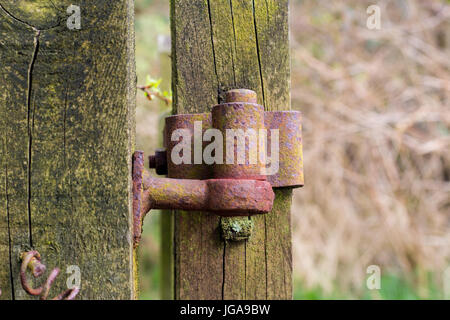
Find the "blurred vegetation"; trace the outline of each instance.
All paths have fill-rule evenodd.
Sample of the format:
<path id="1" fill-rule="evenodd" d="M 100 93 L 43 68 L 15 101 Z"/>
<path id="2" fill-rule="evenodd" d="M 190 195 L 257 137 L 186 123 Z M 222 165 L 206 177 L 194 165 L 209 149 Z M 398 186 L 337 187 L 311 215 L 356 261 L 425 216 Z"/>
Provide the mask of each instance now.
<path id="1" fill-rule="evenodd" d="M 422 1 L 416 0 L 376 1 L 382 12 L 382 30 L 367 30 L 366 25 L 366 8 L 374 1 L 349 1 L 291 0 L 292 92 L 292 108 L 303 111 L 306 187 L 296 191 L 293 204 L 294 294 L 294 299 L 430 299 L 443 298 L 444 271 L 450 263 L 450 103 L 450 10 L 449 1 Z M 159 80 L 161 74 L 157 40 L 158 34 L 169 35 L 169 0 L 136 0 L 136 38 L 138 83 L 145 85 L 148 73 Z M 141 299 L 158 299 L 160 286 L 160 244 L 159 213 L 153 213 L 146 217 L 143 240 L 140 250 Z M 137 147 L 148 154 L 159 146 L 158 128 L 161 106 L 160 101 L 150 101 L 139 91 L 137 115 Z M 366 285 L 366 267 L 373 264 L 379 265 L 382 273 L 381 290 L 367 290 Z M 170 84 L 170 79 L 162 77 L 162 83 Z"/>
<path id="2" fill-rule="evenodd" d="M 170 79 L 161 79 L 161 83 L 159 81 L 161 73 L 160 54 L 158 50 L 158 35 L 170 35 L 168 1 L 160 0 L 135 0 L 136 14 L 135 28 L 136 32 L 136 60 L 138 81 L 138 85 L 146 85 L 158 83 L 157 87 L 165 97 L 170 97 L 170 83 Z M 160 230 L 159 226 L 160 212 L 156 210 L 146 217 L 142 241 L 139 250 L 140 294 L 140 299 L 160 299 L 160 277 L 161 273 L 160 258 Z M 139 91 L 137 97 L 136 123 L 137 127 L 137 135 L 136 140 L 137 148 L 144 151 L 147 155 L 159 147 L 158 127 L 160 116 L 160 99 L 149 100 L 143 93 Z M 148 74 L 158 80 L 149 79 Z"/>

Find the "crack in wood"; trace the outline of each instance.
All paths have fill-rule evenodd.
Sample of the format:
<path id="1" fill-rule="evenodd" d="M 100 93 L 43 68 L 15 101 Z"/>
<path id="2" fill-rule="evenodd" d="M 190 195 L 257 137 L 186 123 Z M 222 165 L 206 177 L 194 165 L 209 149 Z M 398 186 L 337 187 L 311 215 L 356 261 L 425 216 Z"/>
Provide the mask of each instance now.
<path id="1" fill-rule="evenodd" d="M 41 30 L 40 30 L 31 24 L 21 19 L 14 16 L 0 3 L 0 9 L 9 17 L 13 20 L 28 27 L 32 29 L 34 33 L 33 44 L 34 46 L 30 62 L 28 67 L 27 76 L 27 92 L 26 96 L 27 116 L 28 145 L 28 154 L 27 177 L 27 203 L 29 235 L 29 241 L 30 247 L 33 247 L 32 229 L 31 200 L 31 186 L 32 142 L 32 125 L 34 122 L 34 118 L 32 121 L 32 116 L 31 103 L 32 85 L 32 81 L 33 71 L 39 49 L 39 41 Z M 9 222 L 9 213 L 8 215 L 8 224 Z M 58 26 L 60 22 L 59 20 Z M 14 289 L 12 292 L 14 293 Z"/>
<path id="2" fill-rule="evenodd" d="M 73 211 L 74 213 L 75 209 L 73 198 L 72 175 L 72 171 L 70 165 L 68 164 L 67 153 L 67 119 L 68 99 L 69 89 L 66 81 L 65 87 L 64 102 L 63 123 L 63 146 L 64 164 L 68 172 L 69 180 L 68 187 L 69 185 L 69 197 L 71 209 L 72 213 Z"/>
<path id="3" fill-rule="evenodd" d="M 5 13 L 8 16 L 15 21 L 24 25 L 28 27 L 33 29 L 35 31 L 47 31 L 55 28 L 60 26 L 63 19 L 60 17 L 58 17 L 58 22 L 54 25 L 47 28 L 44 28 L 40 29 L 24 20 L 21 19 L 15 16 L 9 11 L 5 8 L 3 4 L 0 3 L 0 9 L 2 9 Z M 55 9 L 57 9 L 56 6 Z"/>
<path id="4" fill-rule="evenodd" d="M 233 31 L 234 41 L 234 48 L 230 48 L 230 49 L 232 53 L 231 55 L 232 59 L 232 65 L 233 71 L 234 85 L 236 86 L 237 81 L 236 80 L 236 72 L 235 63 L 234 61 L 236 49 L 237 48 L 236 31 L 234 17 L 233 9 L 232 0 L 229 0 L 231 15 Z"/>
<path id="5" fill-rule="evenodd" d="M 27 205 L 29 220 L 29 232 L 30 246 L 33 247 L 32 226 L 31 199 L 31 181 L 32 159 L 33 128 L 34 124 L 34 113 L 31 107 L 32 99 L 32 93 L 33 71 L 39 49 L 39 39 L 41 31 L 33 27 L 34 32 L 35 30 L 34 41 L 34 48 L 31 61 L 30 62 L 27 75 L 28 79 L 27 104 L 27 109 L 28 113 L 27 117 L 28 133 L 28 164 L 27 177 L 28 181 L 27 192 L 27 201 L 28 201 Z"/>
<path id="6" fill-rule="evenodd" d="M 26 98 L 27 112 L 28 148 L 27 184 L 27 205 L 29 224 L 29 237 L 30 247 L 33 247 L 31 204 L 31 177 L 32 155 L 32 143 L 33 139 L 32 134 L 34 122 L 34 113 L 31 108 L 33 76 L 33 71 L 39 49 L 41 32 L 55 28 L 59 26 L 61 22 L 59 18 L 57 24 L 46 29 L 39 29 L 26 21 L 19 18 L 10 13 L 4 6 L 4 5 L 0 3 L 0 9 L 9 17 L 15 21 L 28 27 L 34 31 L 34 38 L 33 40 L 34 46 L 27 73 L 27 93 Z"/>
<path id="7" fill-rule="evenodd" d="M 226 247 L 227 243 L 225 239 L 223 247 L 223 273 L 222 290 L 222 300 L 226 299 L 225 298 L 225 293 L 226 275 Z"/>
<path id="8" fill-rule="evenodd" d="M 248 241 L 246 240 L 244 244 L 244 299 L 247 299 L 247 247 Z M 248 217 L 249 220 L 251 220 L 251 217 Z"/>
<path id="9" fill-rule="evenodd" d="M 252 5 L 254 24 L 255 31 L 256 47 L 258 60 L 260 77 L 261 83 L 262 98 L 263 102 L 263 106 L 265 107 L 265 99 L 264 80 L 262 70 L 261 56 L 259 42 L 257 26 L 256 14 L 255 5 L 255 0 L 252 0 Z"/>
<path id="10" fill-rule="evenodd" d="M 258 60 L 259 72 L 261 84 L 262 100 L 262 104 L 266 111 L 266 103 L 265 96 L 264 81 L 262 69 L 261 56 L 259 42 L 257 26 L 256 13 L 255 4 L 255 0 L 252 0 L 252 7 L 254 23 L 255 35 L 256 47 Z M 267 243 L 268 239 L 267 234 L 267 219 L 264 215 L 264 235 L 265 233 L 264 249 L 266 272 L 265 276 L 266 278 L 266 300 L 268 297 L 268 260 Z M 266 9 L 267 7 L 267 1 L 266 3 Z"/>

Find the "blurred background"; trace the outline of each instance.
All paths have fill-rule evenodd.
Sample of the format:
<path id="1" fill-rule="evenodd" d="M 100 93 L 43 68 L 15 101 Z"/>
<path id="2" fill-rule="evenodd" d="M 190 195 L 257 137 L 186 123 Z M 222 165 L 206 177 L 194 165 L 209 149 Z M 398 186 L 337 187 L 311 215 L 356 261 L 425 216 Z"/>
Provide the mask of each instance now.
<path id="1" fill-rule="evenodd" d="M 425 299 L 450 298 L 450 1 L 389 0 L 367 1 L 356 0 L 324 1 L 291 0 L 292 108 L 304 113 L 304 142 L 305 188 L 295 190 L 292 213 L 293 219 L 294 293 L 295 299 Z M 161 80 L 161 90 L 170 90 L 170 57 L 162 37 L 170 35 L 169 0 L 136 0 L 136 40 L 138 84 L 145 85 L 147 76 Z M 140 281 L 141 299 L 160 299 L 160 244 L 159 213 L 151 213 L 145 221 L 144 237 L 140 250 Z M 137 148 L 149 154 L 159 146 L 158 124 L 171 107 L 158 99 L 149 102 L 142 92 L 138 92 L 137 125 Z M 374 4 L 381 8 L 381 29 L 372 31 L 367 28 L 367 7 Z M 366 285 L 369 265 L 378 265 L 381 271 L 381 290 L 369 290 Z"/>

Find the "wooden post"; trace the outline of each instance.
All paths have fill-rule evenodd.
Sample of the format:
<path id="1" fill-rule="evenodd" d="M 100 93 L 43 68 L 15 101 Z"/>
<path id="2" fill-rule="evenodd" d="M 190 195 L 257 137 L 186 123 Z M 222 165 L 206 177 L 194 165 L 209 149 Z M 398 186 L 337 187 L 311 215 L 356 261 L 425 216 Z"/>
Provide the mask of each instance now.
<path id="1" fill-rule="evenodd" d="M 136 83 L 134 61 L 134 9 L 132 0 L 120 1 L 93 0 L 80 4 L 81 29 L 75 24 L 68 28 L 67 19 L 76 19 L 77 10 L 67 11 L 72 1 L 60 1 L 57 5 L 50 1 L 21 1 L 1 0 L 0 15 L 0 205 L 0 277 L 1 299 L 29 299 L 19 283 L 19 254 L 32 248 L 39 251 L 48 270 L 58 266 L 61 270 L 49 297 L 55 296 L 65 289 L 68 276 L 66 271 L 69 266 L 78 266 L 81 272 L 81 299 L 131 299 L 135 297 L 134 256 L 131 231 L 132 221 L 130 206 L 131 155 L 134 142 L 134 112 Z"/>
<path id="2" fill-rule="evenodd" d="M 211 106 L 222 101 L 224 91 L 233 88 L 247 88 L 257 92 L 260 104 L 264 105 L 266 110 L 290 110 L 290 66 L 288 20 L 288 0 L 171 0 L 174 113 L 197 113 L 210 111 Z M 292 193 L 289 189 L 276 190 L 276 198 L 273 211 L 265 216 L 253 217 L 254 229 L 251 238 L 247 242 L 225 243 L 220 238 L 219 226 L 220 218 L 210 214 L 179 212 L 175 215 L 175 299 L 292 299 L 292 266 L 290 209 Z"/>

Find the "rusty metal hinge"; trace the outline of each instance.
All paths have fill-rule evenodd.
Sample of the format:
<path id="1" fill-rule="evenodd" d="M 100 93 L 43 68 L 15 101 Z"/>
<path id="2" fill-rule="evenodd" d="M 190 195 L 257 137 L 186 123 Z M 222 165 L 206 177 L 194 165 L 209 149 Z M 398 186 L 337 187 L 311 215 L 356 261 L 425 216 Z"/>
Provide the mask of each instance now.
<path id="1" fill-rule="evenodd" d="M 221 216 L 248 216 L 267 213 L 271 211 L 274 199 L 273 187 L 300 187 L 304 184 L 301 124 L 301 113 L 297 111 L 283 111 L 265 112 L 263 107 L 257 103 L 257 96 L 255 92 L 247 89 L 237 89 L 226 92 L 226 102 L 212 107 L 211 113 L 174 115 L 166 118 L 164 133 L 164 149 L 160 149 L 153 155 L 149 157 L 149 167 L 156 169 L 157 174 L 169 176 L 166 178 L 153 178 L 144 168 L 144 155 L 142 151 L 136 151 L 133 156 L 133 195 L 134 247 L 138 245 L 141 236 L 143 220 L 147 212 L 153 209 L 173 209 L 211 212 Z M 210 154 L 212 159 L 203 159 L 204 153 L 213 142 L 215 149 Z M 223 147 L 224 139 L 227 145 Z"/>

